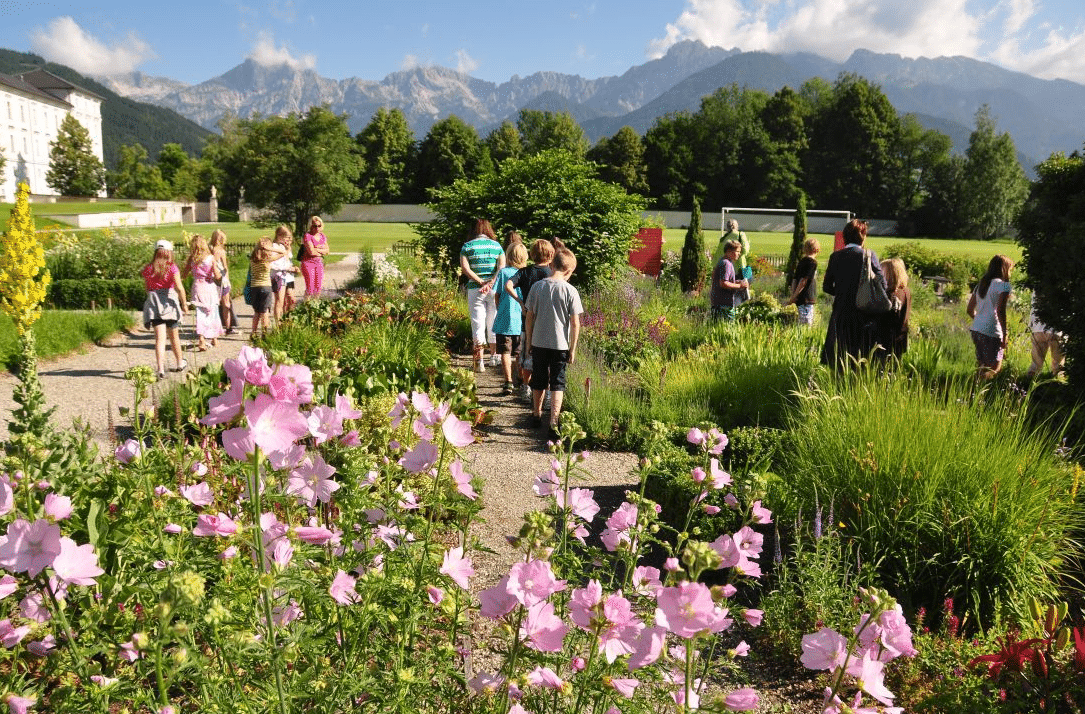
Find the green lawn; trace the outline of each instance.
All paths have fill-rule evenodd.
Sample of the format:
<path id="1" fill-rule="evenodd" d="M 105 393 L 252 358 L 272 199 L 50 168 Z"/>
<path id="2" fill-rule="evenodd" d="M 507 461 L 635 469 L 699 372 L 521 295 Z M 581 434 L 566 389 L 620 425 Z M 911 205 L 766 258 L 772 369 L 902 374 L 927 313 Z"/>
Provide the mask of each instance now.
<path id="1" fill-rule="evenodd" d="M 984 261 L 998 253 L 1006 255 L 1016 262 L 1021 261 L 1021 247 L 1010 241 L 986 241 L 870 236 L 866 244 L 879 254 L 888 245 L 906 242 L 918 242 L 927 247 L 946 254 L 966 257 Z M 751 243 L 751 252 L 756 255 L 789 255 L 792 237 L 790 233 L 768 233 L 750 232 L 746 233 Z M 664 229 L 664 251 L 671 250 L 680 254 L 686 233 L 686 229 Z M 822 255 L 827 255 L 833 248 L 834 237 L 826 234 L 808 234 L 818 239 L 821 246 Z M 705 231 L 706 245 L 714 248 L 720 237 L 720 233 L 716 231 Z"/>
<path id="2" fill-rule="evenodd" d="M 80 311 L 56 310 L 43 310 L 41 318 L 33 325 L 38 357 L 44 359 L 67 354 L 81 349 L 88 343 L 97 343 L 120 330 L 129 328 L 135 323 L 131 312 L 118 310 Z M 17 336 L 14 325 L 8 315 L 0 315 L 0 364 L 9 369 L 15 367 L 19 349 Z"/>

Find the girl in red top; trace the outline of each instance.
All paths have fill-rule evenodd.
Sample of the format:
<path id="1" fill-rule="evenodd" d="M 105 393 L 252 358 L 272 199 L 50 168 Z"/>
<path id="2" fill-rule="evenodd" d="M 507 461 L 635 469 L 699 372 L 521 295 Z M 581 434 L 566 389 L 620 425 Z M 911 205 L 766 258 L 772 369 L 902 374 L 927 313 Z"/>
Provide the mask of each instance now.
<path id="1" fill-rule="evenodd" d="M 179 337 L 179 322 L 183 314 L 187 314 L 187 301 L 179 270 L 173 259 L 173 244 L 166 240 L 158 240 L 152 261 L 143 268 L 141 272 L 148 293 L 143 309 L 144 329 L 154 329 L 155 339 L 156 373 L 160 379 L 165 377 L 164 363 L 165 359 L 165 341 L 168 334 L 175 359 L 177 372 L 187 369 L 187 361 L 182 358 Z"/>

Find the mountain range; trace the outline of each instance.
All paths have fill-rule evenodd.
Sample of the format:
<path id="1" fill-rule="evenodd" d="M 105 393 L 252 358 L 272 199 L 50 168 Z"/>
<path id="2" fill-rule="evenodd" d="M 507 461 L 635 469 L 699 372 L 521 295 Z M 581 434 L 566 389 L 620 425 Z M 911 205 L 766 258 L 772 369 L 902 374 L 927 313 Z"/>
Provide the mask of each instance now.
<path id="1" fill-rule="evenodd" d="M 1045 80 L 965 57 L 916 58 L 858 50 L 842 63 L 807 53 L 776 54 L 709 47 L 695 40 L 674 44 L 665 56 L 631 68 L 622 75 L 593 79 L 553 72 L 540 72 L 495 84 L 445 67 L 427 66 L 397 71 L 378 81 L 355 78 L 336 80 L 323 77 L 312 70 L 262 65 L 250 59 L 220 76 L 194 85 L 138 74 L 98 79 L 119 94 L 173 110 L 211 131 L 223 115 L 277 115 L 304 111 L 312 105 L 326 104 L 336 113 L 346 114 L 351 131 L 357 134 L 380 106 L 401 109 L 419 140 L 436 121 L 453 113 L 477 128 L 483 136 L 506 119 L 515 120 L 522 108 L 571 112 L 593 142 L 628 125 L 643 134 L 659 116 L 678 111 L 699 109 L 701 98 L 723 86 L 735 84 L 772 93 L 786 85 L 795 88 L 814 76 L 833 82 L 842 72 L 853 73 L 878 84 L 900 113 L 914 113 L 923 125 L 950 135 L 957 151 L 966 147 L 977 109 L 987 103 L 1000 130 L 1009 132 L 1028 167 L 1056 151 L 1070 152 L 1081 149 L 1085 136 L 1079 117 L 1085 116 L 1085 85 L 1063 80 Z"/>

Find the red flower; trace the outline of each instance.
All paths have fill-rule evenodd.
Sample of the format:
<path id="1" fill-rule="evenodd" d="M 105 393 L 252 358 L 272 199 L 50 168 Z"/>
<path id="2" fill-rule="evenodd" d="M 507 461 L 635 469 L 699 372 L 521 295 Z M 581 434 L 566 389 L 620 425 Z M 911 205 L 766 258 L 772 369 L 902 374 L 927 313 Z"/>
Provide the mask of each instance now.
<path id="1" fill-rule="evenodd" d="M 1074 668 L 1076 672 L 1085 673 L 1085 627 L 1078 627 L 1073 629 L 1074 647 Z"/>
<path id="2" fill-rule="evenodd" d="M 970 668 L 982 662 L 988 664 L 988 674 L 991 679 L 997 679 L 1003 668 L 1016 672 L 1023 672 L 1026 661 L 1031 664 L 1037 651 L 1033 646 L 1037 644 L 1047 644 L 1047 640 L 1040 638 L 1032 638 L 1020 641 L 1014 641 L 1014 636 L 1011 632 L 1006 637 L 997 639 L 1003 648 L 997 653 L 975 657 L 969 663 Z"/>

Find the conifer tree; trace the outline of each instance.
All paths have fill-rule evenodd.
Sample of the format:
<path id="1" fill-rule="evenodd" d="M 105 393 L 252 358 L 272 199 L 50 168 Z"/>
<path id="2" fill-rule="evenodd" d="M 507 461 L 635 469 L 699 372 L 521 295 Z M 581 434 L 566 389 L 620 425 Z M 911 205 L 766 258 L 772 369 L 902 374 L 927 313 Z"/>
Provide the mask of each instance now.
<path id="1" fill-rule="evenodd" d="M 93 144 L 88 130 L 74 117 L 69 114 L 61 121 L 56 140 L 51 144 L 50 155 L 50 167 L 46 175 L 46 184 L 64 196 L 95 196 L 100 192 L 105 182 L 106 171 L 101 161 L 93 152 Z"/>
<path id="2" fill-rule="evenodd" d="M 702 225 L 702 218 L 699 200 L 694 199 L 690 223 L 686 234 L 682 252 L 679 275 L 682 291 L 688 292 L 700 289 L 703 285 L 707 266 Z"/>
<path id="3" fill-rule="evenodd" d="M 785 290 L 789 290 L 794 281 L 796 268 L 801 256 L 802 245 L 807 235 L 807 205 L 805 192 L 800 190 L 798 196 L 794 218 L 793 237 L 785 274 Z"/>

